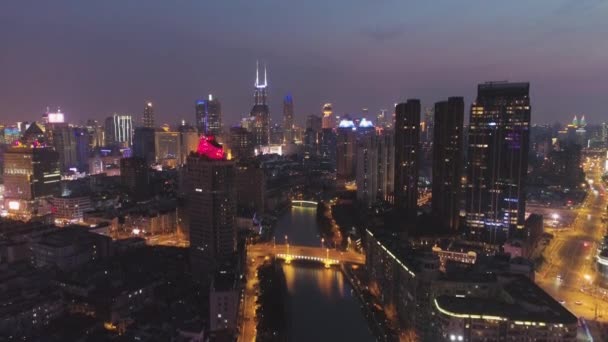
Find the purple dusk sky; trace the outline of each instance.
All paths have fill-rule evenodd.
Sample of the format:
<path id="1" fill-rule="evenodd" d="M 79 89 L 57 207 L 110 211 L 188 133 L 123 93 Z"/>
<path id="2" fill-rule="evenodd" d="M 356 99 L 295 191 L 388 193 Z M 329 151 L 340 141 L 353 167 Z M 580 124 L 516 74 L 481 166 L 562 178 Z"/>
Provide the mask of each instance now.
<path id="1" fill-rule="evenodd" d="M 131 113 L 140 121 L 145 100 L 154 101 L 158 123 L 176 124 L 182 118 L 193 122 L 195 100 L 212 93 L 222 101 L 225 125 L 231 125 L 251 109 L 256 58 L 268 64 L 270 106 L 274 120 L 280 120 L 282 98 L 288 92 L 293 94 L 298 124 L 310 113 L 320 114 L 322 103 L 332 102 L 337 113 L 359 113 L 364 106 L 374 115 L 380 108 L 391 109 L 394 103 L 410 98 L 420 98 L 425 107 L 451 96 L 464 96 L 468 107 L 475 94 L 477 83 L 492 80 L 530 81 L 534 122 L 568 121 L 575 114 L 585 114 L 589 122 L 608 121 L 608 0 L 421 1 L 391 0 L 224 1 L 110 0 L 106 1 L 58 0 L 48 1 L 4 0 L 0 5 L 0 123 L 8 123 L 20 120 L 37 120 L 47 106 L 60 106 L 73 123 L 90 118 L 101 119 L 114 112 Z"/>

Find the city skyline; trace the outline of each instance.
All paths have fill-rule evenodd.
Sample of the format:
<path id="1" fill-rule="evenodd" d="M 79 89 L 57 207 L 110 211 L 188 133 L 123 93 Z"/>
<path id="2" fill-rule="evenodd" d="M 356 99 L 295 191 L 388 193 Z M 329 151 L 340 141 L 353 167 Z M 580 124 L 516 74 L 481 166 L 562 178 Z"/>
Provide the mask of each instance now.
<path id="1" fill-rule="evenodd" d="M 159 2 L 148 2 L 146 8 L 98 4 L 43 4 L 33 7 L 26 4 L 2 5 L 1 32 L 10 33 L 3 37 L 7 47 L 0 69 L 5 76 L 0 84 L 0 117 L 7 123 L 25 118 L 37 120 L 47 106 L 61 106 L 70 121 L 77 122 L 92 118 L 100 120 L 114 113 L 130 113 L 138 123 L 142 101 L 154 102 L 157 124 L 181 120 L 194 121 L 193 102 L 211 93 L 222 99 L 227 128 L 249 112 L 256 59 L 268 66 L 268 96 L 273 122 L 281 122 L 281 101 L 290 92 L 297 103 L 294 120 L 301 126 L 309 113 L 320 115 L 323 103 L 333 102 L 336 114 L 359 113 L 363 107 L 370 108 L 370 115 L 408 98 L 420 98 L 423 107 L 431 107 L 436 101 L 449 96 L 463 96 L 467 110 L 474 97 L 475 85 L 489 80 L 530 81 L 535 110 L 534 123 L 559 121 L 566 122 L 575 114 L 585 114 L 590 123 L 599 123 L 604 114 L 602 99 L 607 87 L 601 79 L 606 48 L 593 41 L 601 41 L 607 4 L 601 1 L 541 1 L 530 4 L 415 4 L 410 12 L 421 15 L 397 16 L 404 4 L 363 4 L 347 6 L 339 2 L 328 4 L 311 3 L 276 7 L 272 1 L 261 4 L 185 4 L 181 6 L 167 6 Z M 320 15 L 318 27 L 306 25 L 312 15 Z M 229 24 L 215 25 L 225 15 L 235 15 Z M 256 30 L 246 30 L 261 16 L 269 20 L 255 22 Z M 234 12 L 234 6 L 246 6 L 249 10 Z M 27 11 L 26 21 L 15 20 Z M 363 18 L 355 24 L 346 17 Z M 366 54 L 356 53 L 364 45 Z M 522 20 L 511 20 L 516 13 Z M 448 48 L 450 53 L 436 53 Z M 38 41 L 25 45 L 23 41 Z"/>

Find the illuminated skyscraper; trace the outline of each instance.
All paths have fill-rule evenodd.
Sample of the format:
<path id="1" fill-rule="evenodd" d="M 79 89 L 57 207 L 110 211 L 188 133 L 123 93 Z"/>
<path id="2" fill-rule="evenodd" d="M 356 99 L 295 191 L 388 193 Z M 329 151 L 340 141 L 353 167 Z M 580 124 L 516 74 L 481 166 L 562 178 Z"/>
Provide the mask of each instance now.
<path id="1" fill-rule="evenodd" d="M 155 126 L 154 113 L 152 102 L 147 102 L 144 108 L 143 117 L 143 127 L 152 128 L 156 127 Z"/>
<path id="2" fill-rule="evenodd" d="M 419 99 L 408 99 L 406 103 L 401 103 L 396 106 L 395 139 L 395 189 L 394 191 L 395 203 L 397 210 L 406 215 L 412 215 L 416 213 L 417 207 L 420 142 L 420 114 L 421 108 Z"/>
<path id="3" fill-rule="evenodd" d="M 195 107 L 196 111 L 196 125 L 199 132 L 206 135 L 220 136 L 222 129 L 222 117 L 221 104 L 219 99 L 213 97 L 210 93 L 207 99 L 198 100 Z"/>
<path id="4" fill-rule="evenodd" d="M 471 105 L 468 145 L 468 168 L 466 194 L 466 220 L 467 226 L 472 235 L 489 242 L 500 242 L 513 233 L 524 227 L 525 209 L 525 181 L 527 169 L 529 142 L 529 129 L 531 112 L 529 94 L 529 83 L 490 82 L 478 85 L 477 100 Z"/>
<path id="5" fill-rule="evenodd" d="M 333 111 L 332 104 L 330 103 L 325 103 L 323 107 L 323 111 L 322 128 L 325 129 L 333 129 L 335 126 L 335 120 L 333 116 Z"/>
<path id="6" fill-rule="evenodd" d="M 184 171 L 186 186 L 188 190 L 187 197 L 189 222 L 190 246 L 192 271 L 198 277 L 204 277 L 210 275 L 206 272 L 214 269 L 221 261 L 231 257 L 235 251 L 236 245 L 235 215 L 236 209 L 235 166 L 234 161 L 226 160 L 222 147 L 210 138 L 202 137 L 197 152 L 192 153 L 188 156 Z"/>
<path id="7" fill-rule="evenodd" d="M 105 122 L 105 135 L 106 145 L 110 146 L 127 147 L 131 147 L 132 145 L 133 130 L 132 117 L 129 115 L 123 115 L 115 114 L 107 118 Z"/>
<path id="8" fill-rule="evenodd" d="M 251 110 L 250 115 L 253 120 L 252 131 L 254 146 L 261 146 L 268 145 L 269 141 L 269 134 L 270 118 L 269 107 L 267 103 L 267 74 L 266 67 L 264 67 L 264 82 L 260 84 L 259 72 L 259 68 L 256 63 L 256 77 L 254 93 L 254 105 Z"/>
<path id="9" fill-rule="evenodd" d="M 59 155 L 53 148 L 42 145 L 35 147 L 19 146 L 9 147 L 4 156 L 4 192 L 5 206 L 11 214 L 28 217 L 50 213 L 50 207 L 46 206 L 47 201 L 39 201 L 40 199 L 49 198 L 60 194 L 60 188 L 61 174 L 59 164 Z"/>
<path id="10" fill-rule="evenodd" d="M 463 150 L 463 133 L 464 101 L 462 97 L 451 97 L 446 101 L 436 102 L 434 113 L 434 127 L 432 177 L 432 209 L 433 217 L 436 217 L 443 226 L 451 231 L 456 231 L 459 227 L 459 212 L 460 208 L 462 167 L 464 155 Z"/>
<path id="11" fill-rule="evenodd" d="M 292 96 L 289 94 L 284 98 L 283 105 L 283 142 L 286 144 L 294 142 L 294 107 L 293 100 Z"/>

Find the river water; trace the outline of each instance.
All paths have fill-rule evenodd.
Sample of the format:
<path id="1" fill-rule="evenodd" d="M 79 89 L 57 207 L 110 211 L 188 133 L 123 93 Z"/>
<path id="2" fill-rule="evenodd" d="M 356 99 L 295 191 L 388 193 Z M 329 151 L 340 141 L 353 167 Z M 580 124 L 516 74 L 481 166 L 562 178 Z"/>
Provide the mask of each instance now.
<path id="1" fill-rule="evenodd" d="M 368 328 L 368 324 L 362 313 L 358 300 L 351 293 L 351 287 L 338 268 L 327 269 L 320 265 L 293 265 L 283 265 L 290 299 L 291 314 L 290 341 L 375 341 L 374 337 Z M 321 242 L 316 221 L 316 208 L 292 207 L 278 220 L 275 232 L 276 243 L 284 243 L 286 234 L 290 244 L 310 246 L 320 246 Z"/>

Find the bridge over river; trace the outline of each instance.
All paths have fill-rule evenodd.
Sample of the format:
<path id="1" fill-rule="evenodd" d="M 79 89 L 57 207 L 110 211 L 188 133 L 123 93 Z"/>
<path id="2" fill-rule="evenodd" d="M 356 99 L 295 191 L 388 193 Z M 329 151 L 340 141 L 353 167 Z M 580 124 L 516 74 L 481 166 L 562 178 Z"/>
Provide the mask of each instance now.
<path id="1" fill-rule="evenodd" d="M 287 244 L 259 243 L 261 244 L 249 245 L 247 249 L 248 258 L 253 258 L 261 256 L 265 256 L 274 257 L 285 260 L 288 264 L 294 260 L 310 261 L 323 263 L 327 267 L 334 265 L 338 265 L 341 263 L 365 264 L 365 255 L 351 251 L 339 251 L 334 249 Z"/>

